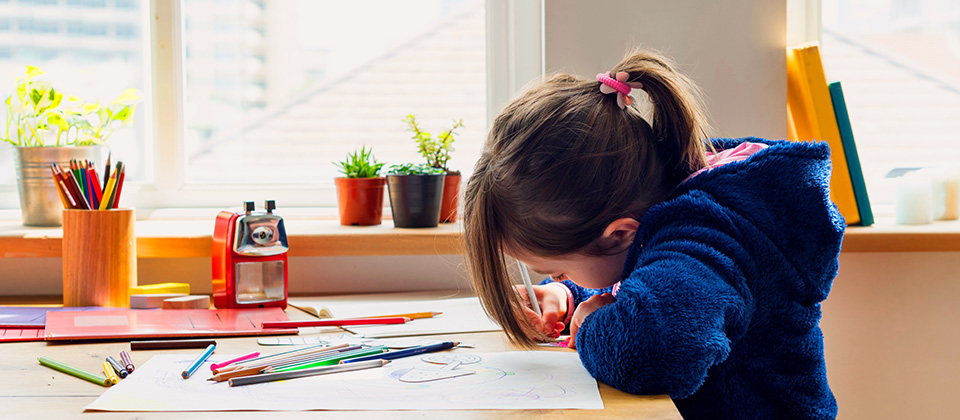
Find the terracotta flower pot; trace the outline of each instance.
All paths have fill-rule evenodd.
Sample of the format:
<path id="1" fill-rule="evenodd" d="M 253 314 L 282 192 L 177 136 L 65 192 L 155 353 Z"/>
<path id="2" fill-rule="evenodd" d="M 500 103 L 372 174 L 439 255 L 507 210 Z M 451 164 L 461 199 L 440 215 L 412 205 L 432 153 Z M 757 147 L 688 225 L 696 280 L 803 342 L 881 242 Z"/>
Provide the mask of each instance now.
<path id="1" fill-rule="evenodd" d="M 462 176 L 459 173 L 455 174 L 448 173 L 445 178 L 440 213 L 440 223 L 450 223 L 456 221 L 458 202 L 459 184 Z"/>
<path id="2" fill-rule="evenodd" d="M 357 225 L 361 226 L 372 225 L 379 225 L 382 220 L 383 202 L 384 194 L 383 190 L 386 181 L 385 177 L 367 178 L 355 178 L 337 177 L 335 181 L 338 198 L 338 205 L 341 225 Z"/>

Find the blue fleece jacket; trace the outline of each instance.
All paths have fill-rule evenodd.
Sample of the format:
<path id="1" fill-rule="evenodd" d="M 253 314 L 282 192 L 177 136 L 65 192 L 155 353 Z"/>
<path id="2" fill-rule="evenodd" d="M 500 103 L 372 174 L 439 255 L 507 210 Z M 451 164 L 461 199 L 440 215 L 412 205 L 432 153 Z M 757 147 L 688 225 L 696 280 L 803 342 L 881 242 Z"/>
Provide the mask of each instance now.
<path id="1" fill-rule="evenodd" d="M 729 149 L 746 140 L 770 145 L 741 162 L 729 163 L 700 174 L 677 187 L 669 199 L 647 210 L 628 256 L 616 302 L 599 309 L 585 318 L 576 335 L 577 348 L 583 365 L 597 380 L 629 393 L 671 395 L 684 418 L 835 418 L 838 406 L 827 382 L 820 327 L 820 302 L 826 298 L 838 269 L 838 259 L 845 223 L 829 198 L 830 150 L 826 144 L 769 141 L 755 138 L 713 140 L 717 149 Z M 565 280 L 577 303 L 609 290 L 585 289 Z"/>

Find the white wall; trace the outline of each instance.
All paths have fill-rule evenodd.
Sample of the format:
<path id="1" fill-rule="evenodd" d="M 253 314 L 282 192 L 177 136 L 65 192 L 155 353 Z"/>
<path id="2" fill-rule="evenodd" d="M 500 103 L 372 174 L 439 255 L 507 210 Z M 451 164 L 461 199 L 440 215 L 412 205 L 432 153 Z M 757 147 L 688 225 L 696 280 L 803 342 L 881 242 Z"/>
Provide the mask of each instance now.
<path id="1" fill-rule="evenodd" d="M 640 45 L 658 50 L 673 58 L 683 72 L 694 79 L 703 90 L 712 116 L 716 136 L 730 137 L 755 136 L 782 140 L 786 134 L 786 73 L 785 68 L 786 2 L 765 0 L 694 1 L 629 0 L 547 0 L 545 4 L 545 67 L 548 72 L 563 71 L 591 78 L 598 73 L 610 70 L 631 47 Z"/>

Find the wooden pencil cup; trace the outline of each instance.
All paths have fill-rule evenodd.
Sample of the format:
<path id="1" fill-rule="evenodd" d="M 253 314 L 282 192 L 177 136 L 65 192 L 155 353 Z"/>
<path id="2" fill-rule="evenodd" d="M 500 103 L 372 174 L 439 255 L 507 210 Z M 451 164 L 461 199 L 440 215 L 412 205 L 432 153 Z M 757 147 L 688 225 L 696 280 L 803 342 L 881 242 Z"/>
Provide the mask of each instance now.
<path id="1" fill-rule="evenodd" d="M 62 263 L 63 273 L 63 304 L 68 307 L 89 306 L 114 307 L 129 307 L 129 288 L 137 285 L 136 239 L 134 231 L 134 209 L 89 210 L 63 209 Z"/>

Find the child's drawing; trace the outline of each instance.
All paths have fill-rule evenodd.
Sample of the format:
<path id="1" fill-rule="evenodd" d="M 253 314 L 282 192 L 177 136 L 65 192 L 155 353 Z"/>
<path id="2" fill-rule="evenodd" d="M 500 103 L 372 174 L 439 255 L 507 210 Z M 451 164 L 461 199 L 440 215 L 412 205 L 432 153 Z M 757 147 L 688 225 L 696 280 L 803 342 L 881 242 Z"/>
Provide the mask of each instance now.
<path id="1" fill-rule="evenodd" d="M 602 409 L 596 382 L 581 365 L 575 352 L 514 352 L 470 354 L 452 353 L 425 355 L 439 357 L 431 364 L 418 357 L 395 359 L 381 368 L 235 387 L 206 380 L 210 375 L 197 375 L 186 380 L 177 376 L 192 359 L 189 355 L 158 355 L 138 367 L 136 373 L 105 391 L 88 409 L 112 411 L 178 411 L 346 409 L 351 410 L 434 409 L 556 409 L 565 408 Z M 228 360 L 235 355 L 217 355 L 216 360 Z M 452 376 L 441 377 L 434 372 Z M 210 370 L 206 362 L 203 369 Z"/>

